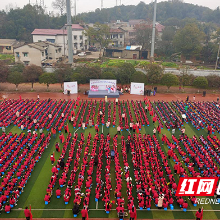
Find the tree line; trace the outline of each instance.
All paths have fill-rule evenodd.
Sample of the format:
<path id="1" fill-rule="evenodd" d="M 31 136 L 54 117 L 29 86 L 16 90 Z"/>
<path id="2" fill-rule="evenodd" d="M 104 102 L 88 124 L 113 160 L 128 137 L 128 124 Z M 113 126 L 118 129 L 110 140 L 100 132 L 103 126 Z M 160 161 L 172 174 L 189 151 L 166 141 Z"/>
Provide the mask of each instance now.
<path id="1" fill-rule="evenodd" d="M 131 63 L 121 63 L 117 68 L 109 67 L 105 68 L 101 68 L 97 66 L 87 67 L 78 67 L 74 69 L 67 65 L 61 64 L 57 67 L 53 73 L 47 73 L 43 72 L 42 68 L 34 65 L 26 66 L 21 64 L 17 64 L 11 67 L 0 61 L 0 82 L 8 82 L 14 84 L 17 91 L 19 84 L 24 83 L 32 83 L 32 90 L 34 87 L 34 83 L 42 83 L 46 85 L 48 90 L 50 84 L 60 83 L 62 89 L 63 82 L 76 81 L 80 84 L 86 84 L 90 82 L 90 79 L 116 79 L 118 84 L 124 85 L 128 85 L 132 82 L 137 82 L 144 83 L 147 85 L 163 85 L 167 86 L 168 91 L 171 86 L 179 85 L 184 89 L 185 86 L 192 86 L 203 89 L 212 88 L 219 89 L 220 81 L 220 76 L 215 75 L 211 75 L 206 77 L 196 77 L 187 73 L 187 67 L 181 67 L 179 77 L 171 73 L 164 73 L 164 68 L 157 64 L 148 64 L 143 67 L 146 72 L 146 74 L 140 71 L 137 71 Z"/>
<path id="2" fill-rule="evenodd" d="M 63 4 L 63 0 L 59 0 L 61 5 L 60 16 L 53 13 L 47 14 L 43 8 L 39 6 L 26 5 L 22 8 L 11 9 L 6 13 L 4 10 L 0 11 L 0 34 L 1 38 L 5 38 L 21 40 L 28 42 L 32 42 L 31 32 L 37 28 L 47 28 L 60 29 L 66 22 L 66 16 Z M 157 21 L 158 21 L 165 25 L 174 19 L 175 24 L 181 23 L 182 20 L 188 18 L 193 18 L 201 22 L 210 22 L 219 25 L 220 23 L 220 9 L 212 10 L 206 7 L 191 4 L 183 3 L 180 1 L 175 1 L 173 2 L 160 2 L 157 6 Z M 139 19 L 152 20 L 153 16 L 153 3 L 147 4 L 141 2 L 136 6 L 132 5 L 126 6 L 123 5 L 101 10 L 97 9 L 93 12 L 79 14 L 71 20 L 74 23 L 94 23 L 98 22 L 103 23 L 119 20 L 128 21 L 131 19 Z M 53 4 L 53 7 L 59 8 L 59 5 Z"/>

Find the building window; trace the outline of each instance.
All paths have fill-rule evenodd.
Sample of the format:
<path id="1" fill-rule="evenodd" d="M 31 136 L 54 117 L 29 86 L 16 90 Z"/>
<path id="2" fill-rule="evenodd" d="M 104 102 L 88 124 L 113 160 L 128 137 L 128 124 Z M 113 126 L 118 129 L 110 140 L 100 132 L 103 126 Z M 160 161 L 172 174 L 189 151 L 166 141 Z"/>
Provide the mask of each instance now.
<path id="1" fill-rule="evenodd" d="M 55 39 L 46 39 L 46 41 L 53 43 L 55 43 Z"/>
<path id="2" fill-rule="evenodd" d="M 42 52 L 42 56 L 44 56 L 44 52 Z"/>
<path id="3" fill-rule="evenodd" d="M 83 47 L 83 43 L 80 43 L 80 47 Z"/>
<path id="4" fill-rule="evenodd" d="M 28 53 L 26 52 L 24 52 L 23 55 L 24 57 L 28 57 Z"/>
<path id="5" fill-rule="evenodd" d="M 120 42 L 120 45 L 122 45 L 122 42 Z"/>
<path id="6" fill-rule="evenodd" d="M 77 35 L 74 35 L 74 40 L 77 40 Z"/>
<path id="7" fill-rule="evenodd" d="M 11 50 L 11 46 L 6 46 L 7 51 L 8 50 Z"/>
<path id="8" fill-rule="evenodd" d="M 122 36 L 124 35 L 120 34 L 120 38 L 124 37 Z"/>
<path id="9" fill-rule="evenodd" d="M 18 51 L 17 53 L 16 51 L 16 57 L 19 57 L 20 56 Z"/>
<path id="10" fill-rule="evenodd" d="M 77 49 L 79 49 L 77 47 L 77 43 L 74 43 L 74 48 Z"/>
<path id="11" fill-rule="evenodd" d="M 80 40 L 84 39 L 83 38 L 82 34 L 81 36 L 80 34 Z"/>

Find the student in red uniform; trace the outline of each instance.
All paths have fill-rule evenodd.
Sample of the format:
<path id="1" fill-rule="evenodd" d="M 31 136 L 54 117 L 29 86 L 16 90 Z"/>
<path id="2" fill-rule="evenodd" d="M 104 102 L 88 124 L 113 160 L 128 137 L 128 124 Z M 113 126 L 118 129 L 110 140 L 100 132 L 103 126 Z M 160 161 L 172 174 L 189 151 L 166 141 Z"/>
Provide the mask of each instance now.
<path id="1" fill-rule="evenodd" d="M 59 186 L 56 191 L 56 196 L 61 196 L 61 189 L 60 191 Z"/>
<path id="2" fill-rule="evenodd" d="M 55 153 L 51 154 L 50 158 L 52 165 L 54 164 L 55 160 L 54 154 Z"/>
<path id="3" fill-rule="evenodd" d="M 188 204 L 186 200 L 185 200 L 182 206 L 183 208 L 187 209 L 188 208 Z"/>
<path id="4" fill-rule="evenodd" d="M 26 219 L 26 220 L 30 220 L 31 213 L 27 206 L 26 205 L 24 212 Z"/>
<path id="5" fill-rule="evenodd" d="M 134 205 L 130 211 L 130 220 L 138 219 L 137 218 L 136 207 L 135 209 Z"/>
<path id="6" fill-rule="evenodd" d="M 161 132 L 161 128 L 159 124 L 157 127 L 158 134 L 162 133 Z"/>
<path id="7" fill-rule="evenodd" d="M 5 207 L 5 212 L 7 213 L 11 211 L 11 207 L 8 203 Z"/>
<path id="8" fill-rule="evenodd" d="M 84 220 L 88 219 L 88 212 L 85 206 L 84 207 L 81 211 L 82 216 L 82 220 Z"/>
<path id="9" fill-rule="evenodd" d="M 196 220 L 202 220 L 203 214 L 203 213 L 200 207 L 199 209 L 196 213 Z"/>

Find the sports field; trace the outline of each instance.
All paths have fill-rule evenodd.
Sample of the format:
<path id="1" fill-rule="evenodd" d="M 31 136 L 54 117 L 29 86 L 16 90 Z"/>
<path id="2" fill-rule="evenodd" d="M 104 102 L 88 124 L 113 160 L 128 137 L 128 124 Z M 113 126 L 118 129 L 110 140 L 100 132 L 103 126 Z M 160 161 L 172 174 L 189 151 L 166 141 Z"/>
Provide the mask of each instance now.
<path id="1" fill-rule="evenodd" d="M 105 188 L 106 152 L 114 148 L 119 154 L 119 162 L 122 172 L 122 185 L 121 194 L 125 201 L 124 207 L 127 211 L 128 198 L 124 167 L 125 163 L 123 152 L 125 145 L 129 138 L 133 138 L 133 144 L 126 158 L 129 165 L 129 174 L 132 179 L 132 194 L 137 211 L 137 218 L 142 219 L 195 219 L 195 213 L 199 207 L 204 207 L 204 219 L 220 219 L 220 212 L 219 205 L 198 205 L 194 207 L 190 200 L 186 199 L 188 203 L 187 213 L 181 210 L 174 194 L 172 196 L 174 200 L 174 210 L 158 210 L 152 198 L 150 211 L 145 209 L 139 210 L 139 202 L 137 198 L 137 188 L 134 175 L 134 163 L 133 152 L 140 152 L 140 157 L 142 162 L 150 157 L 154 156 L 162 169 L 166 183 L 169 184 L 169 180 L 164 163 L 165 157 L 174 175 L 174 161 L 180 161 L 184 175 L 192 176 L 189 166 L 193 161 L 188 152 L 190 150 L 196 154 L 200 152 L 204 155 L 208 153 L 209 157 L 200 155 L 198 164 L 194 165 L 194 172 L 209 175 L 213 169 L 213 176 L 217 174 L 215 167 L 219 170 L 219 147 L 220 143 L 219 126 L 219 108 L 216 102 L 195 103 L 175 102 L 157 102 L 153 103 L 146 101 L 120 101 L 118 105 L 112 101 L 106 103 L 102 101 L 62 100 L 43 100 L 21 100 L 5 101 L 0 104 L 0 120 L 1 126 L 6 125 L 6 135 L 10 132 L 19 136 L 24 133 L 23 141 L 28 134 L 29 128 L 32 134 L 35 129 L 38 135 L 27 153 L 31 153 L 32 149 L 40 138 L 38 127 L 42 126 L 45 137 L 39 144 L 31 158 L 36 161 L 33 170 L 18 199 L 17 204 L 8 215 L 2 210 L 0 218 L 24 218 L 23 209 L 31 203 L 33 218 L 73 218 L 72 209 L 75 197 L 74 192 L 84 159 L 86 158 L 88 165 L 91 160 L 92 150 L 99 154 L 101 146 L 103 150 L 101 157 L 102 162 L 101 178 L 105 184 L 101 189 L 102 196 L 95 203 L 95 197 L 97 165 L 93 167 L 91 193 L 89 199 L 89 218 L 113 218 L 117 217 L 116 209 L 117 205 L 114 193 L 116 185 L 115 161 L 110 161 L 110 177 L 112 189 L 110 195 L 110 200 L 115 201 L 109 214 L 106 214 L 103 198 Z M 57 180 L 53 188 L 50 203 L 45 205 L 44 199 L 52 174 L 52 167 L 50 157 L 54 151 L 56 162 L 60 157 L 68 135 L 63 128 L 67 123 L 71 137 L 66 145 L 64 163 L 68 159 L 70 150 L 73 149 L 73 156 L 67 174 L 67 181 L 69 180 L 77 153 L 79 153 L 80 161 L 76 172 L 69 203 L 65 205 L 63 197 L 57 199 L 55 194 L 63 170 L 59 171 Z M 103 132 L 105 140 L 110 133 L 109 149 L 99 141 L 94 146 L 95 126 L 88 126 L 83 130 L 81 126 L 83 121 L 87 124 L 89 120 L 93 120 L 93 125 L 99 124 L 99 137 Z M 4 178 L 16 162 L 17 158 L 23 153 L 27 146 L 25 145 L 6 169 L 0 180 L 1 184 Z M 52 128 L 56 128 L 56 137 L 51 136 L 48 147 L 43 149 L 43 142 Z M 61 152 L 56 152 L 55 147 L 56 142 L 60 143 L 59 134 L 64 134 L 65 142 L 60 144 Z M 86 192 L 86 181 L 84 181 L 81 189 L 82 197 L 80 203 L 81 210 Z M 13 146 L 7 142 L 3 143 L 5 139 L 1 138 L 1 158 L 5 155 L 4 146 Z M 140 129 L 130 130 L 129 123 L 140 121 Z M 150 164 L 150 178 L 154 181 L 149 185 L 156 185 L 152 164 Z M 174 146 L 173 156 L 168 160 L 168 152 L 171 142 Z M 153 127 L 157 128 L 159 124 L 162 132 L 153 136 Z M 113 142 L 113 138 L 117 131 L 118 124 L 123 130 Z M 183 126 L 188 139 L 179 139 Z M 207 125 L 212 126 L 213 132 L 207 139 Z M 69 117 L 74 110 L 75 123 L 69 121 Z M 171 136 L 173 125 L 177 127 L 174 135 L 178 140 Z M 186 114 L 186 121 L 182 125 L 181 113 Z M 162 135 L 166 135 L 169 144 L 162 142 Z M 75 145 L 70 145 L 77 133 L 78 135 Z M 84 142 L 80 145 L 81 132 L 85 138 Z M 86 180 L 89 166 L 86 166 L 84 180 Z M 179 175 L 175 173 L 174 178 L 178 185 Z M 91 141 L 86 145 L 89 134 L 91 134 Z M 82 152 L 77 152 L 78 146 L 82 146 Z M 108 120 L 111 124 L 109 128 L 105 127 Z M 61 188 L 62 196 L 67 185 Z M 122 121 L 122 111 L 127 116 Z M 89 145 L 88 156 L 84 151 Z M 144 112 L 146 103 L 148 107 L 147 113 Z M 186 157 L 190 158 L 189 162 L 184 162 Z M 15 114 L 20 111 L 19 119 Z M 37 157 L 40 150 L 42 152 L 41 156 Z M 16 170 L 11 178 L 16 177 Z M 103 116 L 98 115 L 101 109 Z M 50 113 L 53 119 L 47 118 Z M 38 123 L 32 123 L 35 118 Z M 152 122 L 156 116 L 156 123 Z M 12 152 L 7 159 L 11 158 Z M 144 173 L 149 169 L 145 168 Z M 21 182 L 22 176 L 17 185 Z M 169 187 L 170 192 L 174 191 Z M 24 130 L 20 129 L 24 125 Z M 187 104 L 188 109 L 184 108 Z M 124 137 L 125 142 L 121 141 Z M 198 165 L 203 164 L 202 168 Z M 146 133 L 147 139 L 144 139 Z M 19 166 L 23 164 L 25 160 Z"/>

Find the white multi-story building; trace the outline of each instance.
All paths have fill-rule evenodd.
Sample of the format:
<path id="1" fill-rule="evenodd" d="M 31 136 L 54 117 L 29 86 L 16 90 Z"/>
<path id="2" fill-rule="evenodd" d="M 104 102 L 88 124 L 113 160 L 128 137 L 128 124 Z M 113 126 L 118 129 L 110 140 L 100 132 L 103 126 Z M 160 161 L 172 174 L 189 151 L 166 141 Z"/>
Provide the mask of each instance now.
<path id="1" fill-rule="evenodd" d="M 32 32 L 33 38 L 33 42 L 48 41 L 52 43 L 54 43 L 62 47 L 61 53 L 63 54 L 61 55 L 68 55 L 68 40 L 66 26 L 65 26 L 61 29 L 36 29 Z M 78 50 L 86 50 L 88 47 L 88 43 L 87 38 L 84 34 L 83 36 L 84 28 L 78 24 L 73 24 L 72 27 L 72 33 L 73 49 L 76 54 L 77 49 Z"/>

